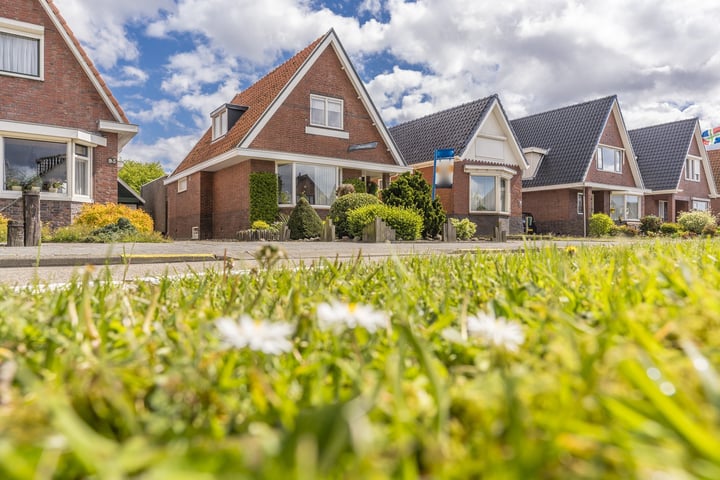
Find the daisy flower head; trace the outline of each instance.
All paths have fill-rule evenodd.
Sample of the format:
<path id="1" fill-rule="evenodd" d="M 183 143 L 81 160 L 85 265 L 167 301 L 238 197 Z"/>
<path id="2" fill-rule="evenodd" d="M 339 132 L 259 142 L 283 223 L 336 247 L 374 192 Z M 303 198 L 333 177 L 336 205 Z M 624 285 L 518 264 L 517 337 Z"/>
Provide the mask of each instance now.
<path id="1" fill-rule="evenodd" d="M 295 329 L 291 324 L 282 322 L 273 322 L 254 320 L 245 314 L 238 319 L 223 317 L 216 320 L 215 324 L 223 341 L 228 347 L 241 348 L 247 348 L 254 351 L 258 351 L 268 354 L 277 355 L 291 350 L 293 345 L 291 338 Z"/>
<path id="2" fill-rule="evenodd" d="M 522 325 L 516 322 L 508 320 L 503 317 L 496 318 L 494 314 L 488 313 L 481 313 L 467 318 L 467 330 L 469 335 L 483 340 L 487 345 L 503 349 L 512 352 L 517 352 L 520 346 L 524 343 L 525 337 Z"/>
<path id="3" fill-rule="evenodd" d="M 388 316 L 383 312 L 378 311 L 369 306 L 353 303 L 346 303 L 335 301 L 319 305 L 317 311 L 319 326 L 322 330 L 330 330 L 336 333 L 339 333 L 346 329 L 352 329 L 357 327 L 361 327 L 372 333 L 378 329 L 385 328 L 388 324 Z"/>

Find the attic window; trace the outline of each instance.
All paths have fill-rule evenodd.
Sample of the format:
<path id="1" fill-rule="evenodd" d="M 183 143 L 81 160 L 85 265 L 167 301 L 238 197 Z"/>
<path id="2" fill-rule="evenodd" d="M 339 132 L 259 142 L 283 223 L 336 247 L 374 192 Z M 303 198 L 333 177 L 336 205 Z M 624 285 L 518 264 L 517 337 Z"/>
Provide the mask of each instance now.
<path id="1" fill-rule="evenodd" d="M 618 149 L 602 146 L 597 148 L 597 169 L 605 172 L 622 173 L 623 155 L 623 151 Z"/>
<path id="2" fill-rule="evenodd" d="M 700 180 L 700 159 L 691 157 L 686 158 L 685 177 L 687 180 L 699 182 Z"/>
<path id="3" fill-rule="evenodd" d="M 43 80 L 43 40 L 44 28 L 40 26 L 8 19 L 0 18 L 0 74 Z"/>
<path id="4" fill-rule="evenodd" d="M 311 105 L 310 124 L 313 126 L 318 126 L 343 130 L 343 100 L 335 98 L 326 97 L 317 95 L 310 95 L 310 101 Z"/>
<path id="5" fill-rule="evenodd" d="M 212 117 L 212 140 L 215 140 L 223 136 L 227 133 L 228 129 L 228 109 L 223 109 L 216 113 Z"/>

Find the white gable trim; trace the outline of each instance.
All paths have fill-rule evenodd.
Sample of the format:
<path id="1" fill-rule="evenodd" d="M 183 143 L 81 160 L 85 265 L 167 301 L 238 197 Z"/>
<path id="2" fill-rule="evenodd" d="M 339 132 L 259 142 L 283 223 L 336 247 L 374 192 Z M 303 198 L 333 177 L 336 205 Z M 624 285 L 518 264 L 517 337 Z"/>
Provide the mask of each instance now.
<path id="1" fill-rule="evenodd" d="M 118 123 L 125 123 L 121 115 L 103 88 L 98 79 L 93 73 L 91 69 L 70 37 L 65 27 L 60 21 L 46 0 L 39 0 L 41 5 L 55 26 L 57 30 L 89 79 Z"/>
<path id="2" fill-rule="evenodd" d="M 523 187 L 521 192 L 525 193 L 556 190 L 571 189 L 583 189 L 587 187 L 599 190 L 609 190 L 615 192 L 621 192 L 638 195 L 644 195 L 650 193 L 650 191 L 643 189 L 632 187 L 627 187 L 616 185 L 604 184 L 593 182 L 580 182 L 576 183 L 535 187 Z"/>
<path id="3" fill-rule="evenodd" d="M 366 110 L 370 115 L 374 124 L 388 148 L 393 158 L 398 166 L 408 167 L 375 107 L 343 48 L 335 32 L 331 30 L 315 49 L 304 63 L 253 126 L 238 146 L 238 148 L 248 149 L 253 141 L 260 133 L 280 107 L 309 71 L 323 52 L 331 45 L 356 91 Z"/>
<path id="4" fill-rule="evenodd" d="M 469 160 L 474 160 L 475 158 L 471 151 L 475 146 L 478 137 L 490 138 L 507 142 L 513 152 L 521 161 L 518 166 L 522 172 L 528 169 L 529 165 L 524 155 L 522 148 L 519 144 L 512 130 L 508 120 L 500 106 L 497 98 L 493 98 L 491 105 L 486 108 L 486 112 L 482 120 L 473 134 L 470 141 L 463 152 L 459 155 L 461 159 Z M 497 112 L 496 117 L 505 133 L 504 137 L 482 133 L 482 130 L 489 117 Z M 467 158 L 472 154 L 473 158 Z"/>
<path id="5" fill-rule="evenodd" d="M 702 136 L 698 120 L 696 121 L 692 139 L 692 141 L 696 142 L 700 153 L 700 157 L 703 167 L 710 192 L 710 198 L 716 198 L 719 196 L 709 160 L 709 157 L 702 141 Z M 692 158 L 699 158 L 695 156 L 688 153 L 688 156 Z M 680 175 L 682 179 L 685 166 L 685 164 Z"/>

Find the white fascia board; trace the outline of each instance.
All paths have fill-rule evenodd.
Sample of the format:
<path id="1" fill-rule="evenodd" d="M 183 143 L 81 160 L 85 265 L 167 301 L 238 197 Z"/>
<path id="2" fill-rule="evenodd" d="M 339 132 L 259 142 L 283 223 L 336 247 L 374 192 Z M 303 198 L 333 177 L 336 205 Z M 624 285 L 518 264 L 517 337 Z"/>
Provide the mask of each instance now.
<path id="1" fill-rule="evenodd" d="M 67 141 L 68 139 L 80 141 L 95 146 L 107 146 L 107 138 L 83 130 L 71 128 L 29 123 L 0 120 L 0 135 L 6 134 L 15 135 L 19 135 L 25 137 L 42 137 L 43 139 Z"/>
<path id="2" fill-rule="evenodd" d="M 670 189 L 668 190 L 652 190 L 646 191 L 646 195 L 650 196 L 659 195 L 665 195 L 681 193 L 683 191 L 679 189 Z"/>
<path id="3" fill-rule="evenodd" d="M 480 164 L 476 165 L 464 164 L 463 169 L 464 173 L 473 174 L 477 174 L 484 173 L 497 175 L 510 178 L 518 174 L 516 170 L 512 168 L 495 165 L 486 165 Z"/>
<path id="4" fill-rule="evenodd" d="M 55 26 L 61 36 L 94 87 L 99 94 L 110 111 L 118 122 L 123 122 L 122 116 L 113 103 L 96 77 L 78 49 L 68 34 L 66 29 L 47 2 L 46 0 L 40 0 L 41 5 Z"/>
<path id="5" fill-rule="evenodd" d="M 499 105 L 497 98 L 494 98 L 491 105 L 487 108 L 487 112 L 482 121 L 472 136 L 472 140 L 467 146 L 460 156 L 464 159 L 469 156 L 469 150 L 475 146 L 475 141 L 479 136 L 507 142 L 512 150 L 522 161 L 518 167 L 523 171 L 527 170 L 529 166 L 522 149 L 512 132 L 510 124 Z M 501 122 L 501 126 L 506 133 L 505 137 L 493 135 L 483 134 L 482 129 L 488 118 L 495 113 Z"/>
<path id="6" fill-rule="evenodd" d="M 600 190 L 607 190 L 619 192 L 623 192 L 641 195 L 648 193 L 647 190 L 634 187 L 629 187 L 617 185 L 604 184 L 592 182 L 581 182 L 577 183 L 545 186 L 539 187 L 523 187 L 521 192 L 535 192 L 568 189 L 583 189 L 587 187 Z"/>
<path id="7" fill-rule="evenodd" d="M 116 133 L 118 136 L 119 141 L 118 146 L 118 150 L 121 151 L 126 144 L 136 136 L 139 130 L 138 125 L 133 124 L 121 123 L 103 120 L 98 121 L 98 128 L 101 132 Z"/>

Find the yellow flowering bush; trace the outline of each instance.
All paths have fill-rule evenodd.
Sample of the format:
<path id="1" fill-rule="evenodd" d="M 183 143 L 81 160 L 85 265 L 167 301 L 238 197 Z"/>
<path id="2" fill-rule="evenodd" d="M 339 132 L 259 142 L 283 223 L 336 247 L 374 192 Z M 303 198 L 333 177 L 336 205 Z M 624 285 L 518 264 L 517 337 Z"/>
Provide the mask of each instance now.
<path id="1" fill-rule="evenodd" d="M 7 241 L 7 227 L 8 221 L 9 219 L 0 214 L 0 243 L 3 243 Z"/>
<path id="2" fill-rule="evenodd" d="M 106 203 L 104 204 L 87 204 L 83 206 L 79 215 L 74 219 L 73 224 L 90 227 L 96 229 L 107 225 L 116 223 L 119 218 L 127 218 L 130 222 L 139 232 L 146 233 L 151 233 L 153 230 L 153 220 L 145 211 L 132 209 L 124 205 L 120 205 L 112 203 Z"/>

